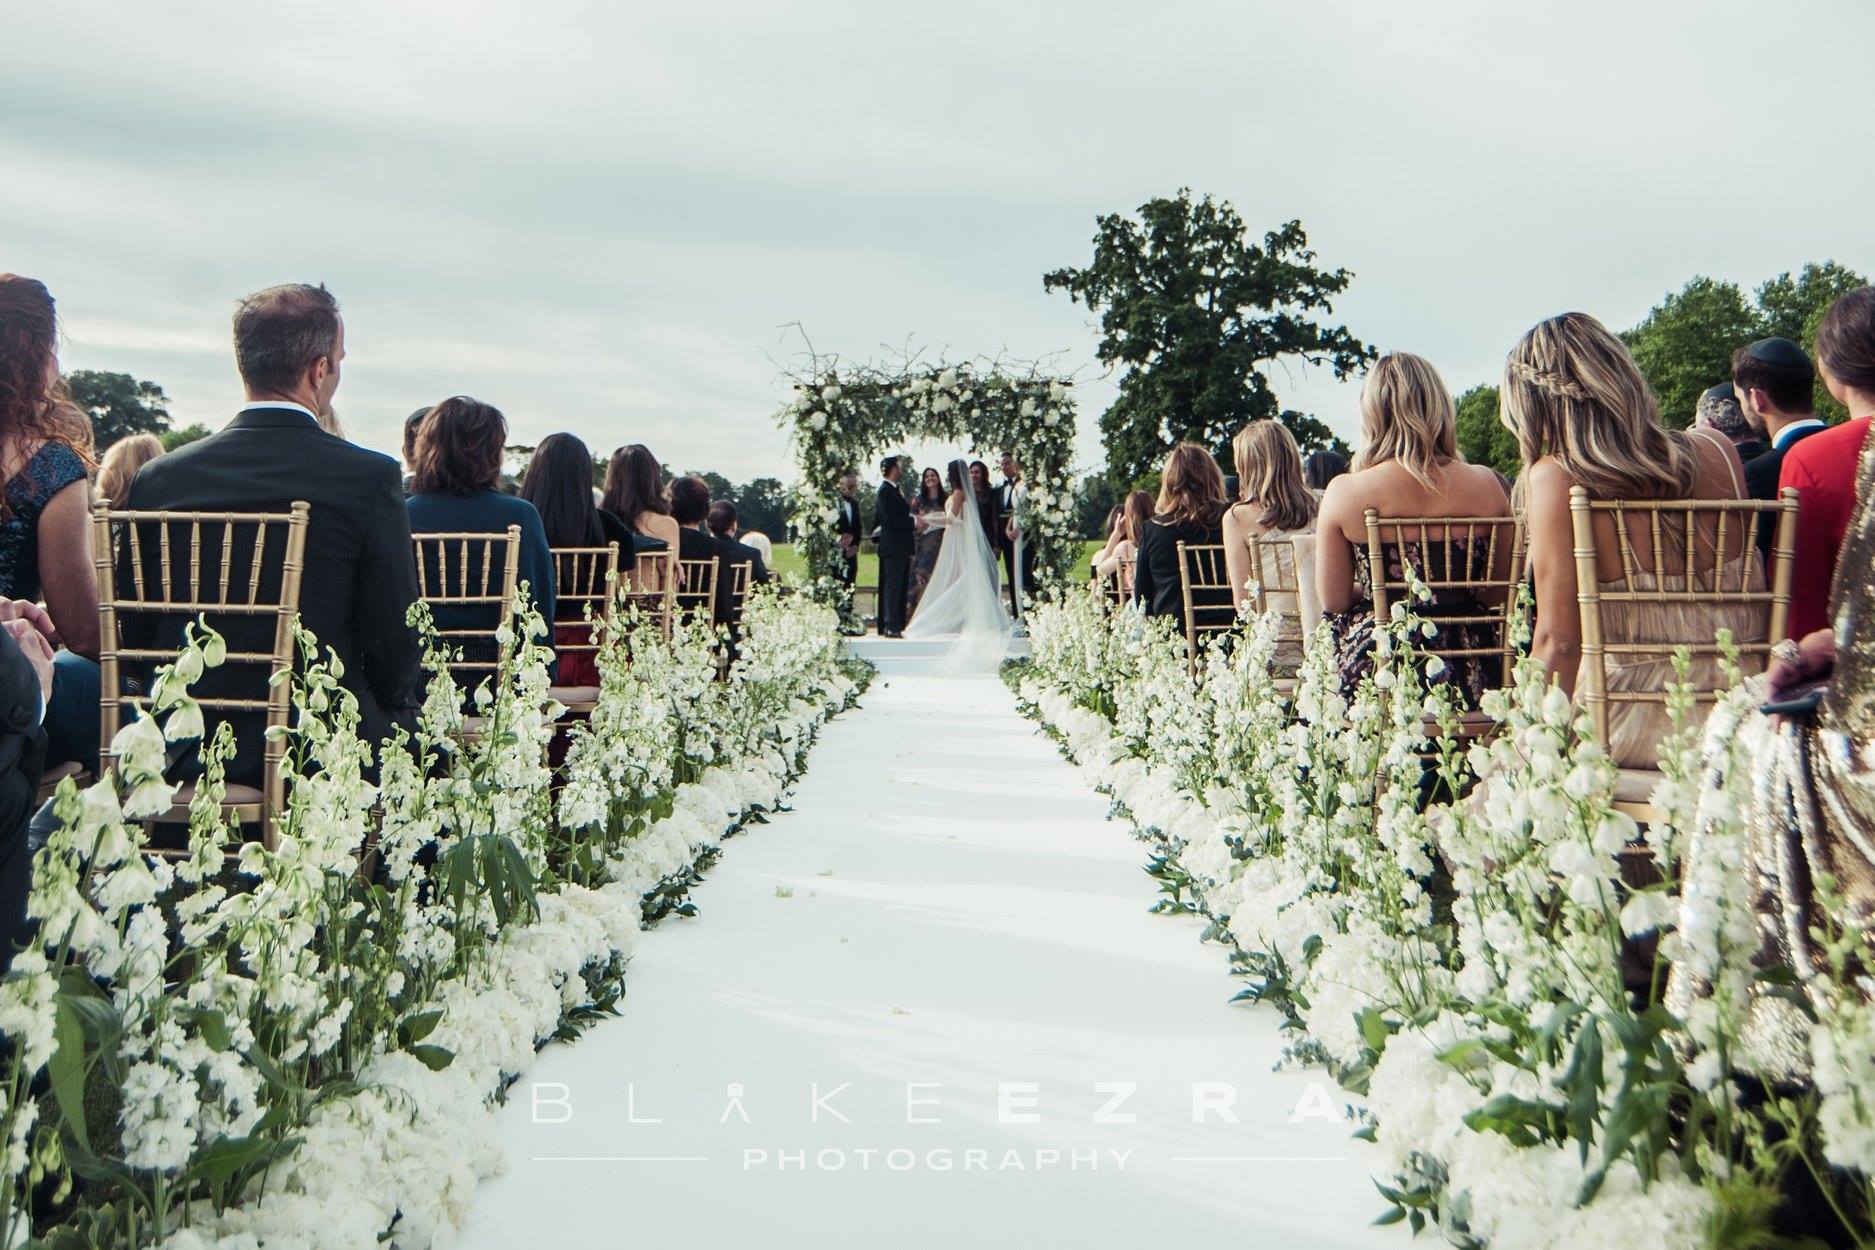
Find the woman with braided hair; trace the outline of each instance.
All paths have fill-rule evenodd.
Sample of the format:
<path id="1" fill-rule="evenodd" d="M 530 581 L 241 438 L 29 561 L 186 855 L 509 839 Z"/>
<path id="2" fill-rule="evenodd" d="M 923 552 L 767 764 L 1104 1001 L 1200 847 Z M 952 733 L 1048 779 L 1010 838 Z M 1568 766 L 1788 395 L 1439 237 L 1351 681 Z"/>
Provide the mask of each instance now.
<path id="1" fill-rule="evenodd" d="M 1591 316 L 1574 311 L 1543 321 L 1524 335 L 1507 357 L 1501 392 L 1501 421 L 1517 438 L 1524 468 L 1519 483 L 1528 534 L 1528 565 L 1535 584 L 1536 615 L 1531 649 L 1566 692 L 1574 692 L 1581 648 L 1570 490 L 1580 484 L 1593 499 L 1628 501 L 1736 500 L 1746 497 L 1742 466 L 1730 440 L 1708 429 L 1671 430 L 1662 426 L 1654 398 L 1624 345 Z M 1764 575 L 1745 525 L 1719 538 L 1715 522 L 1702 519 L 1693 546 L 1695 568 L 1686 569 L 1684 533 L 1665 535 L 1657 551 L 1641 514 L 1626 516 L 1636 567 L 1623 569 L 1612 514 L 1597 514 L 1598 578 L 1604 591 L 1685 590 L 1689 576 L 1710 585 L 1715 565 L 1727 567 L 1726 585 L 1741 584 L 1734 562 L 1749 561 L 1741 583 L 1759 589 Z M 1739 643 L 1763 641 L 1764 623 L 1750 606 L 1689 601 L 1605 603 L 1603 627 L 1608 644 L 1623 644 L 1712 635 L 1729 628 Z M 1623 702 L 1609 706 L 1608 751 L 1622 767 L 1656 769 L 1659 743 L 1670 727 L 1664 702 Z M 1651 660 L 1630 661 L 1611 649 L 1605 661 L 1611 691 L 1659 691 L 1674 679 L 1669 664 Z M 1717 656 L 1697 656 L 1688 677 L 1697 690 L 1720 684 Z"/>

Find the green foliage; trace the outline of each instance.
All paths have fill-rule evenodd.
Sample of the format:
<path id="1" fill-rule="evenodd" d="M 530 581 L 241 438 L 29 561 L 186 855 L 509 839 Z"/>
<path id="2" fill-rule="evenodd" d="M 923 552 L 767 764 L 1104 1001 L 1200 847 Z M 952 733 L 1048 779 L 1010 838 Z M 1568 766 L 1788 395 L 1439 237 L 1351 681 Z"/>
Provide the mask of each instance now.
<path id="1" fill-rule="evenodd" d="M 123 373 L 78 369 L 65 378 L 74 400 L 91 419 L 95 449 L 100 453 L 122 438 L 139 433 L 161 434 L 169 428 L 168 398 L 159 385 Z"/>
<path id="2" fill-rule="evenodd" d="M 1182 189 L 1175 197 L 1150 199 L 1134 218 L 1115 213 L 1099 217 L 1092 261 L 1085 269 L 1061 268 L 1043 275 L 1044 290 L 1060 290 L 1100 315 L 1102 335 L 1096 352 L 1105 364 L 1123 367 L 1117 400 L 1099 419 L 1112 481 L 1126 483 L 1156 469 L 1175 441 L 1192 440 L 1217 452 L 1250 420 L 1282 416 L 1308 450 L 1333 437 L 1319 421 L 1282 411 L 1264 370 L 1270 362 L 1291 357 L 1330 366 L 1344 379 L 1372 358 L 1373 352 L 1342 327 L 1321 322 L 1352 276 L 1346 269 L 1319 270 L 1300 221 L 1288 221 L 1254 245 L 1232 205 Z"/>
<path id="3" fill-rule="evenodd" d="M 1730 361 L 1735 349 L 1761 336 L 1761 322 L 1736 284 L 1700 276 L 1692 279 L 1680 292 L 1668 295 L 1639 325 L 1621 335 L 1657 398 L 1664 424 L 1683 429 L 1693 422 L 1698 396 L 1710 386 L 1730 379 Z"/>
<path id="4" fill-rule="evenodd" d="M 198 422 L 179 429 L 164 430 L 159 436 L 167 453 L 209 436 L 212 432 L 208 426 Z"/>
<path id="5" fill-rule="evenodd" d="M 1763 334 L 1784 336 L 1800 343 L 1814 355 L 1815 333 L 1824 313 L 1837 298 L 1868 283 L 1867 278 L 1833 261 L 1806 264 L 1796 277 L 1787 272 L 1762 284 L 1756 292 Z M 1831 397 L 1819 378 L 1815 391 L 1816 414 L 1833 423 L 1847 418 L 1846 410 Z"/>
<path id="6" fill-rule="evenodd" d="M 1509 478 L 1514 478 L 1522 468 L 1517 439 L 1500 421 L 1499 391 L 1496 386 L 1478 385 L 1464 392 L 1456 399 L 1456 429 L 1460 452 L 1468 462 L 1492 467 Z"/>
<path id="7" fill-rule="evenodd" d="M 1083 538 L 1104 540 L 1106 536 L 1106 522 L 1110 509 L 1120 503 L 1123 496 L 1114 486 L 1110 478 L 1104 474 L 1091 473 L 1084 476 L 1078 486 L 1075 499 L 1075 521 L 1076 533 Z"/>

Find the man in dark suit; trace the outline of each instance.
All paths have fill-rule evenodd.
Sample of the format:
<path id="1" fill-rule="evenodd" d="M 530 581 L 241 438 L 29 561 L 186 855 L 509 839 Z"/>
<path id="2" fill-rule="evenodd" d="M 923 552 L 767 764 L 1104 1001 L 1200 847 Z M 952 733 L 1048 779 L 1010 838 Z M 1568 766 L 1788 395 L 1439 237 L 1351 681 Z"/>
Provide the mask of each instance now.
<path id="1" fill-rule="evenodd" d="M 398 462 L 324 431 L 319 414 L 330 414 L 344 356 L 344 329 L 336 300 L 322 287 L 294 284 L 259 291 L 240 302 L 233 321 L 236 361 L 249 402 L 222 431 L 147 463 L 132 485 L 127 506 L 134 510 L 286 512 L 296 500 L 310 503 L 299 611 L 300 622 L 343 664 L 343 683 L 358 699 L 361 735 L 377 743 L 398 726 L 413 726 L 420 699 L 420 646 L 405 618 L 417 595 L 411 536 Z M 253 785 L 262 773 L 264 715 L 243 712 L 230 716 L 239 748 L 228 769 L 229 780 Z M 124 643 L 133 648 L 179 648 L 184 621 L 178 616 L 128 613 L 123 622 Z M 266 616 L 231 615 L 212 621 L 233 651 L 265 654 L 272 650 L 274 623 Z M 206 673 L 197 692 L 224 697 L 265 697 L 256 665 L 232 663 Z M 264 584 L 278 585 L 279 568 L 265 566 Z"/>
<path id="2" fill-rule="evenodd" d="M 1776 499 L 1783 459 L 1792 446 L 1826 427 L 1813 413 L 1814 365 L 1798 344 L 1784 337 L 1761 339 L 1737 350 L 1733 359 L 1733 388 L 1739 404 L 1753 424 L 1763 426 L 1770 448 L 1743 465 L 1747 497 L 1761 500 Z M 1759 523 L 1758 544 L 1767 561 L 1771 556 L 1775 528 L 1773 518 L 1767 515 Z"/>
<path id="3" fill-rule="evenodd" d="M 728 624 L 734 615 L 733 583 L 727 564 L 723 545 L 706 531 L 706 523 L 711 504 L 709 487 L 699 476 L 689 475 L 673 479 L 669 490 L 672 517 L 679 526 L 679 543 L 678 558 L 682 561 L 713 562 L 717 565 L 711 612 L 712 624 Z M 680 598 L 687 593 L 680 588 Z"/>
<path id="4" fill-rule="evenodd" d="M 6 971 L 26 930 L 26 904 L 31 882 L 32 851 L 28 839 L 28 824 L 33 812 L 45 756 L 45 736 L 41 726 L 52 683 L 53 651 L 46 639 L 28 620 L 15 617 L 0 627 L 0 975 Z"/>
<path id="5" fill-rule="evenodd" d="M 1021 468 L 1013 454 L 1003 453 L 1000 464 L 1003 480 L 998 493 L 1002 538 L 1000 550 L 1010 590 L 1012 615 L 1021 616 L 1020 597 L 1032 593 L 1036 551 L 1031 543 L 1023 542 L 1019 568 L 1016 552 L 1019 527 L 1017 512 L 1022 490 Z"/>
<path id="6" fill-rule="evenodd" d="M 857 475 L 850 471 L 842 475 L 839 485 L 838 515 L 836 522 L 837 541 L 841 557 L 838 568 L 839 581 L 850 588 L 856 582 L 861 528 L 861 514 L 856 496 L 857 486 Z"/>
<path id="7" fill-rule="evenodd" d="M 881 461 L 881 472 L 884 480 L 878 490 L 875 519 L 879 528 L 878 547 L 880 597 L 878 615 L 879 637 L 900 638 L 906 623 L 909 582 L 916 526 L 900 485 L 903 469 L 896 456 Z"/>

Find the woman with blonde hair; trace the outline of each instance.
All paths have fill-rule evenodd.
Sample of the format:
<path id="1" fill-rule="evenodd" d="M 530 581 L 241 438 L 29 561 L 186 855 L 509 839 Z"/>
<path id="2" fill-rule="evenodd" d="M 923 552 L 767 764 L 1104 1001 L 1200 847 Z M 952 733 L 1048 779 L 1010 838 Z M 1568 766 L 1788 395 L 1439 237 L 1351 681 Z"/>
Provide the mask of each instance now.
<path id="1" fill-rule="evenodd" d="M 1121 574 L 1130 562 L 1136 559 L 1139 537 L 1154 511 L 1155 499 L 1152 493 L 1144 490 L 1134 490 L 1128 494 L 1122 504 L 1114 509 L 1107 544 L 1091 563 L 1097 578 L 1106 579 Z"/>
<path id="2" fill-rule="evenodd" d="M 1321 615 L 1314 584 L 1314 530 L 1318 500 L 1306 484 L 1299 447 L 1289 429 L 1276 419 L 1251 422 L 1232 439 L 1233 458 L 1238 477 L 1240 498 L 1223 515 L 1222 538 L 1234 605 L 1240 613 L 1252 600 L 1249 584 L 1296 585 L 1296 591 L 1272 590 L 1265 596 L 1269 610 L 1298 620 L 1300 630 L 1280 645 L 1278 659 L 1293 664 L 1301 659 L 1301 638 L 1313 630 Z M 1263 568 L 1253 567 L 1251 539 L 1273 540 L 1268 546 L 1259 546 Z"/>
<path id="3" fill-rule="evenodd" d="M 1182 441 L 1171 450 L 1161 476 L 1161 487 L 1152 516 L 1145 523 L 1136 542 L 1135 597 L 1148 615 L 1183 617 L 1183 571 L 1177 545 L 1217 545 L 1221 540 L 1221 517 L 1227 502 L 1222 473 L 1212 455 L 1199 445 Z M 1208 591 L 1194 595 L 1194 608 L 1229 608 L 1229 597 Z"/>
<path id="4" fill-rule="evenodd" d="M 120 507 L 127 501 L 130 487 L 139 470 L 150 461 L 164 454 L 166 448 L 155 434 L 143 433 L 122 438 L 109 447 L 100 463 L 94 494 L 95 498 L 107 500 Z"/>
<path id="5" fill-rule="evenodd" d="M 1517 437 L 1524 469 L 1519 484 L 1528 530 L 1528 557 L 1537 607 L 1531 650 L 1566 692 L 1575 690 L 1581 643 L 1570 489 L 1580 484 L 1594 499 L 1640 501 L 1729 500 L 1746 496 L 1742 468 L 1731 441 L 1711 430 L 1671 431 L 1660 424 L 1657 405 L 1626 348 L 1593 317 L 1574 311 L 1544 321 L 1527 332 L 1507 357 L 1501 392 L 1501 421 Z M 1752 565 L 1726 584 L 1762 585 L 1762 571 L 1748 540 L 1751 526 L 1739 526 L 1719 549 L 1715 522 L 1699 521 L 1692 569 L 1686 568 L 1684 532 L 1664 536 L 1657 552 L 1642 515 L 1626 517 L 1635 563 L 1631 581 L 1620 558 L 1613 515 L 1595 515 L 1599 579 L 1604 590 L 1685 590 L 1690 574 L 1697 584 L 1710 584 L 1716 566 L 1749 559 Z M 1764 623 L 1749 605 L 1717 605 L 1687 601 L 1650 604 L 1615 603 L 1604 606 L 1604 634 L 1611 645 L 1710 635 L 1728 627 L 1739 642 L 1763 641 Z M 1658 743 L 1668 729 L 1665 704 L 1622 703 L 1610 705 L 1608 751 L 1623 767 L 1656 768 Z M 1607 656 L 1606 671 L 1610 690 L 1660 690 L 1673 678 L 1666 662 L 1622 663 L 1619 653 Z M 1709 689 L 1719 681 L 1716 657 L 1698 656 L 1688 677 L 1697 689 Z"/>
<path id="6" fill-rule="evenodd" d="M 1374 623 L 1365 514 L 1371 509 L 1381 517 L 1511 517 L 1510 501 L 1492 470 L 1465 462 L 1457 450 L 1454 402 L 1434 366 L 1418 355 L 1394 353 L 1381 357 L 1369 372 L 1361 396 L 1361 446 L 1351 472 L 1332 480 L 1323 495 L 1316 528 L 1315 579 L 1321 607 L 1335 635 L 1344 693 L 1351 696 L 1372 669 Z M 1510 558 L 1508 521 L 1498 542 L 1492 543 L 1493 527 L 1481 527 L 1472 535 L 1387 543 L 1383 549 L 1388 582 L 1403 578 L 1408 566 L 1476 580 L 1507 575 Z M 1415 608 L 1435 627 L 1422 649 L 1484 649 L 1498 642 L 1493 632 L 1469 623 L 1439 619 L 1481 615 L 1490 597 L 1448 590 Z M 1502 679 L 1499 664 L 1487 656 L 1454 657 L 1433 680 L 1454 684 L 1470 708 Z M 1427 551 L 1435 543 L 1444 545 L 1436 556 Z"/>

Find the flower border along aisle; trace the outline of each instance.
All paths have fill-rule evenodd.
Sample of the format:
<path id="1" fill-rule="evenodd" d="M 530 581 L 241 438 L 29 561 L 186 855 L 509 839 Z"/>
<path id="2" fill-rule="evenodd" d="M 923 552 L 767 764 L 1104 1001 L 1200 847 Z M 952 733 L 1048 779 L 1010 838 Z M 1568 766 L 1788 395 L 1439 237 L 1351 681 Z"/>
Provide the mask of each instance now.
<path id="1" fill-rule="evenodd" d="M 1323 1065 L 1366 1100 L 1361 1135 L 1377 1143 L 1384 1222 L 1432 1223 L 1460 1247 L 1523 1248 L 1775 1244 L 1751 1238 L 1811 1216 L 1867 1240 L 1875 1133 L 1875 1042 L 1849 970 L 1870 960 L 1865 937 L 1838 935 L 1837 976 L 1812 1027 L 1783 970 L 1764 967 L 1743 847 L 1752 758 L 1768 737 L 1757 680 L 1728 693 L 1699 732 L 1679 731 L 1663 747 L 1656 809 L 1673 815 L 1644 833 L 1612 804 L 1617 772 L 1584 717 L 1531 660 L 1484 707 L 1502 726 L 1492 741 L 1458 747 L 1452 695 L 1419 675 L 1440 663 L 1413 650 L 1421 624 L 1400 606 L 1380 634 L 1375 675 L 1344 701 L 1326 632 L 1311 639 L 1291 702 L 1272 681 L 1277 620 L 1255 621 L 1190 676 L 1182 638 L 1133 612 L 1107 615 L 1091 595 L 1072 594 L 1031 614 L 1032 662 L 1016 669 L 1019 698 L 1152 846 L 1165 910 L 1203 913 L 1254 998 L 1284 1011 L 1296 1036 L 1289 1058 Z M 1668 1010 L 1669 977 L 1696 980 L 1701 991 Z M 1684 723 L 1690 697 L 1675 691 L 1676 723 Z M 1807 1030 L 1816 1085 L 1805 1083 Z"/>
<path id="2" fill-rule="evenodd" d="M 504 1167 L 490 1107 L 541 1046 L 613 1010 L 639 928 L 673 911 L 726 837 L 778 807 L 823 722 L 855 702 L 870 670 L 842 657 L 834 613 L 805 599 L 759 593 L 750 600 L 738 661 L 721 681 L 707 630 L 681 628 L 674 642 L 630 616 L 600 626 L 602 697 L 590 720 L 572 727 L 560 788 L 546 758 L 555 727 L 538 616 L 503 631 L 501 675 L 475 692 L 476 732 L 466 734 L 460 696 L 438 660 L 418 733 L 385 746 L 374 785 L 353 702 L 306 636 L 288 741 L 289 796 L 273 851 L 249 841 L 233 859 L 217 802 L 232 738 L 225 727 L 204 752 L 206 770 L 180 858 L 148 854 L 138 819 L 167 810 L 174 788 L 162 780 L 167 740 L 199 736 L 203 718 L 186 687 L 226 653 L 218 636 L 199 631 L 154 689 L 157 713 L 124 729 L 119 777 L 57 796 L 60 826 L 36 860 L 29 908 L 40 937 L 0 983 L 0 1124 L 7 1152 L 0 1176 L 0 1247 L 31 1239 L 56 1247 L 425 1247 L 450 1241 L 481 1178 Z"/>

